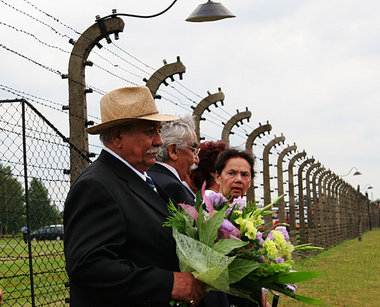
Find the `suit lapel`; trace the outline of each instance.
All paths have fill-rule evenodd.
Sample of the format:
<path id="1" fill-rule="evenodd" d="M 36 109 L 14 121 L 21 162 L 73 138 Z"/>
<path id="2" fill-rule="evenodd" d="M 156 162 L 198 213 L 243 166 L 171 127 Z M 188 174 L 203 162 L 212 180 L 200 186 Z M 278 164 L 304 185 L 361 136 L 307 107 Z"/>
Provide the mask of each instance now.
<path id="1" fill-rule="evenodd" d="M 168 176 L 179 183 L 181 186 L 181 191 L 187 195 L 187 197 L 188 203 L 191 199 L 193 201 L 189 204 L 191 204 L 195 205 L 194 198 L 193 194 L 189 191 L 187 187 L 183 184 L 181 180 L 167 168 L 160 164 L 156 163 L 150 169 L 152 172 L 164 174 Z"/>
<path id="2" fill-rule="evenodd" d="M 125 182 L 132 193 L 136 195 L 141 199 L 149 206 L 164 216 L 168 216 L 167 204 L 164 199 L 159 196 L 148 184 L 131 169 L 124 163 L 118 159 L 107 152 L 103 150 L 98 159 L 108 164 L 119 178 Z M 163 192 L 159 190 L 160 194 Z"/>

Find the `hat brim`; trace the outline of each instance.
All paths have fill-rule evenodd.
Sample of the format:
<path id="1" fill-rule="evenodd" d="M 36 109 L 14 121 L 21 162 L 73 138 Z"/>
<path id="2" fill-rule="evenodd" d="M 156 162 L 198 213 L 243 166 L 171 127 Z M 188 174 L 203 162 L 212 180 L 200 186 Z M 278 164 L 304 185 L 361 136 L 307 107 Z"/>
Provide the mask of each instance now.
<path id="1" fill-rule="evenodd" d="M 118 119 L 106 122 L 86 128 L 85 131 L 89 134 L 95 135 L 106 129 L 136 120 L 144 120 L 161 122 L 165 122 L 174 121 L 179 119 L 179 117 L 171 115 L 164 114 L 160 114 L 156 113 L 157 114 L 153 114 L 132 118 L 128 118 Z"/>

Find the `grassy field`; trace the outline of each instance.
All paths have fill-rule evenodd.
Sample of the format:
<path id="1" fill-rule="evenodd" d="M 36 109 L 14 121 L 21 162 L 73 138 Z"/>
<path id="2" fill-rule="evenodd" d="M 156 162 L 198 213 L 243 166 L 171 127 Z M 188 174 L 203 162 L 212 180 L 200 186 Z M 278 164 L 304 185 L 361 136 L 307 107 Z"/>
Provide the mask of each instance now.
<path id="1" fill-rule="evenodd" d="M 33 259 L 34 285 L 35 301 L 36 305 L 64 305 L 64 300 L 68 295 L 68 289 L 65 287 L 65 283 L 68 279 L 64 269 L 63 242 L 54 240 L 50 241 L 31 241 Z M 31 306 L 31 285 L 29 277 L 29 270 L 28 247 L 23 241 L 21 237 L 5 238 L 0 239 L 0 285 L 4 293 L 4 306 Z"/>
<path id="2" fill-rule="evenodd" d="M 299 271 L 312 271 L 322 273 L 323 275 L 312 280 L 299 283 L 297 291 L 298 294 L 308 296 L 322 301 L 328 306 L 380 306 L 380 229 L 376 229 L 372 231 L 365 233 L 361 242 L 356 239 L 345 242 L 322 253 L 314 257 L 299 261 L 296 268 Z M 281 295 L 278 306 L 311 306 L 299 302 Z"/>
<path id="3" fill-rule="evenodd" d="M 318 278 L 298 284 L 297 293 L 321 300 L 328 306 L 380 306 L 380 228 L 364 234 L 361 243 L 356 239 L 347 241 L 316 256 L 298 262 L 296 269 L 300 271 L 314 271 L 324 274 Z M 68 296 L 68 289 L 64 286 L 67 276 L 64 270 L 64 262 L 62 241 L 41 241 L 32 243 L 34 264 L 36 301 L 37 305 L 64 306 L 62 299 Z M 27 245 L 23 243 L 21 238 L 13 239 L 0 239 L 0 284 L 4 292 L 4 306 L 30 306 L 30 282 L 28 276 Z M 307 306 L 307 305 L 281 295 L 278 306 Z"/>

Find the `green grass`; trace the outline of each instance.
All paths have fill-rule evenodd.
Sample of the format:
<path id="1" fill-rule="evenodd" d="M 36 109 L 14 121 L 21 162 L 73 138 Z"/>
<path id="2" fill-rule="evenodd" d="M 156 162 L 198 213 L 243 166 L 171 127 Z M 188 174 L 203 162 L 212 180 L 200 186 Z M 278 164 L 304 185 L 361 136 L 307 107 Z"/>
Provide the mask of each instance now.
<path id="1" fill-rule="evenodd" d="M 380 228 L 375 230 L 365 233 L 361 242 L 356 239 L 347 241 L 316 256 L 299 261 L 296 266 L 296 271 L 310 271 L 322 273 L 323 275 L 312 280 L 303 282 L 298 284 L 297 294 L 306 296 L 321 300 L 328 306 L 380 306 Z M 278 306 L 310 306 L 287 297 L 281 294 Z"/>
<path id="2" fill-rule="evenodd" d="M 296 266 L 297 271 L 312 271 L 324 274 L 312 280 L 298 284 L 297 293 L 323 301 L 328 306 L 380 306 L 379 300 L 380 282 L 380 228 L 364 234 L 361 243 L 356 239 L 347 241 L 316 256 L 299 261 Z M 35 278 L 36 305 L 53 305 L 62 306 L 64 302 L 59 300 L 68 297 L 68 289 L 64 286 L 67 276 L 64 270 L 63 243 L 54 241 L 32 242 L 34 272 L 38 273 Z M 30 306 L 30 287 L 27 244 L 24 244 L 21 238 L 1 238 L 0 243 L 0 285 L 4 292 L 4 306 Z M 293 299 L 280 295 L 279 307 L 288 306 L 308 306 Z"/>
<path id="3" fill-rule="evenodd" d="M 65 270 L 65 264 L 63 252 L 63 241 L 32 241 L 32 248 L 33 270 L 35 301 L 36 305 L 64 305 L 64 299 L 68 297 L 68 288 L 66 288 L 64 283 L 68 280 Z M 24 243 L 21 237 L 16 237 L 12 238 L 4 238 L 0 239 L 0 285 L 4 293 L 4 306 L 31 306 L 31 286 L 29 275 L 28 245 Z"/>

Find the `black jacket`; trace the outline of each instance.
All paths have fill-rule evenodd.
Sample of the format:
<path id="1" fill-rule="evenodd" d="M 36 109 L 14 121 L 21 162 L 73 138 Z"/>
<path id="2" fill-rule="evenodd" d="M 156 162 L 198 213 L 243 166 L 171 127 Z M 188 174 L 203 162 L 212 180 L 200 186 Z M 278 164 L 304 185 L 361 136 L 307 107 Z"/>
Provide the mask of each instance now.
<path id="1" fill-rule="evenodd" d="M 122 162 L 103 150 L 98 159 L 83 172 L 72 186 L 65 203 L 64 218 L 64 248 L 67 272 L 70 280 L 70 303 L 72 307 L 99 306 L 138 306 L 146 304 L 153 306 L 168 306 L 170 299 L 173 282 L 173 271 L 179 271 L 174 241 L 170 228 L 162 226 L 168 215 L 167 206 L 168 199 L 164 199 L 155 193 L 141 178 Z M 165 197 L 165 193 L 157 187 L 161 195 Z"/>

